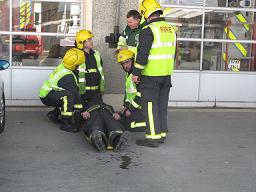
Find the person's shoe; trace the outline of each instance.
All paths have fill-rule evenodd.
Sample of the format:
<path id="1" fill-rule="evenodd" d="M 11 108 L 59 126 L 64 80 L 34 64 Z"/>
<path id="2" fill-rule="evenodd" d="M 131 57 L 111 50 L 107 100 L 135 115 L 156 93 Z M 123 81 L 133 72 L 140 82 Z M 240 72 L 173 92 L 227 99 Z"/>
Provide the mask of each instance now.
<path id="1" fill-rule="evenodd" d="M 106 148 L 106 146 L 102 138 L 102 136 L 100 132 L 98 131 L 94 131 L 91 136 L 91 141 L 92 143 L 99 152 L 105 152 Z"/>
<path id="2" fill-rule="evenodd" d="M 144 140 L 136 140 L 136 144 L 142 146 L 149 147 L 153 147 L 154 148 L 159 147 L 159 140 L 155 140 L 149 139 L 151 140 L 147 139 L 142 139 Z"/>
<path id="3" fill-rule="evenodd" d="M 60 124 L 60 118 L 59 120 L 60 112 L 58 108 L 56 108 L 53 110 L 48 112 L 47 115 L 48 119 L 54 123 L 58 124 L 59 122 Z"/>
<path id="4" fill-rule="evenodd" d="M 79 132 L 79 129 L 74 126 L 72 126 L 71 121 L 66 119 L 63 119 L 61 122 L 61 124 L 60 129 L 64 131 L 74 133 Z"/>
<path id="5" fill-rule="evenodd" d="M 124 131 L 121 135 L 116 138 L 113 143 L 113 150 L 117 152 L 118 151 L 125 145 L 127 144 L 129 136 L 130 136 L 130 133 L 128 131 Z"/>
<path id="6" fill-rule="evenodd" d="M 159 139 L 158 143 L 160 144 L 164 144 L 166 138 L 165 137 L 161 137 L 163 138 Z"/>

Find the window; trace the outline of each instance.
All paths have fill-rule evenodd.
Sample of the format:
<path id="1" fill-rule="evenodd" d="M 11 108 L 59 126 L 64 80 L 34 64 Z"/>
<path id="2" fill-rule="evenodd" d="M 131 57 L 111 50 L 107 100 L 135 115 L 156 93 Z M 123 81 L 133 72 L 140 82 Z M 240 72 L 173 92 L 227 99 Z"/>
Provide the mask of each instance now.
<path id="1" fill-rule="evenodd" d="M 9 59 L 9 35 L 1 35 L 0 33 L 0 59 L 10 60 Z"/>
<path id="2" fill-rule="evenodd" d="M 199 70 L 200 68 L 199 62 L 200 60 L 200 54 L 201 56 L 200 49 L 201 44 L 200 42 L 190 41 L 178 41 L 177 44 L 177 49 L 179 56 L 179 63 L 176 63 L 176 69 L 185 70 Z"/>
<path id="3" fill-rule="evenodd" d="M 82 14 L 81 7 L 82 9 L 82 1 L 78 0 L 62 1 L 33 0 L 12 0 L 11 9 L 10 8 L 10 2 L 4 0 L 0 2 L 0 15 L 9 15 L 6 17 L 0 17 L 1 24 L 0 27 L 0 55 L 6 55 L 6 49 L 9 53 L 9 46 L 12 47 L 11 55 L 12 61 L 12 66 L 54 66 L 58 65 L 66 50 L 74 45 L 75 33 L 79 30 L 81 22 Z M 11 28 L 10 25 L 9 17 L 10 13 L 9 10 L 12 10 L 11 15 L 12 15 L 11 24 Z"/>
<path id="4" fill-rule="evenodd" d="M 163 8 L 168 8 L 169 10 L 166 16 L 166 20 L 177 28 L 178 40 L 178 49 L 180 61 L 176 66 L 176 69 L 201 70 L 230 71 L 256 71 L 256 24 L 255 9 L 251 9 L 255 6 L 255 1 L 249 0 L 204 0 L 192 0 L 188 1 L 184 0 L 171 1 L 164 0 L 159 1 Z"/>

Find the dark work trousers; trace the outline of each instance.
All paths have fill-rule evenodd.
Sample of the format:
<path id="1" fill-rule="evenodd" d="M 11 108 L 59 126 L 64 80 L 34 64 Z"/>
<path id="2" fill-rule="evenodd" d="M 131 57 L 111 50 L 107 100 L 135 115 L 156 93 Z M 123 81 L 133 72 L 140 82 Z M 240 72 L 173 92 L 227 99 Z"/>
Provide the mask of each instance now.
<path id="1" fill-rule="evenodd" d="M 123 114 L 121 116 L 122 122 L 124 125 L 126 130 L 133 132 L 144 132 L 146 127 L 146 124 L 145 119 L 143 113 L 141 109 L 138 109 L 131 112 L 131 116 L 127 117 Z"/>
<path id="2" fill-rule="evenodd" d="M 90 139 L 90 137 L 93 131 L 99 131 L 104 134 L 105 138 L 102 139 L 105 139 L 106 144 L 108 144 L 108 141 L 107 140 L 112 136 L 110 135 L 118 133 L 119 135 L 123 133 L 124 129 L 124 128 L 121 122 L 114 119 L 111 113 L 107 110 L 103 108 L 101 108 L 90 112 L 90 118 L 85 120 L 82 126 L 82 129 L 86 136 Z"/>
<path id="3" fill-rule="evenodd" d="M 142 110 L 146 121 L 146 125 L 147 125 L 145 133 L 146 135 L 146 139 L 160 139 L 161 137 L 165 137 L 166 134 L 168 130 L 167 129 L 167 111 L 168 105 L 169 95 L 171 84 L 171 77 L 169 76 L 141 76 L 141 80 L 139 86 L 141 91 L 142 99 Z"/>
<path id="4" fill-rule="evenodd" d="M 65 117 L 65 116 L 68 117 L 73 116 L 69 114 L 73 112 L 73 108 L 75 103 L 73 94 L 69 91 L 67 90 L 63 90 L 65 91 L 50 91 L 46 97 L 44 98 L 40 98 L 43 104 L 44 104 L 47 106 L 59 107 L 61 108 L 62 116 Z"/>

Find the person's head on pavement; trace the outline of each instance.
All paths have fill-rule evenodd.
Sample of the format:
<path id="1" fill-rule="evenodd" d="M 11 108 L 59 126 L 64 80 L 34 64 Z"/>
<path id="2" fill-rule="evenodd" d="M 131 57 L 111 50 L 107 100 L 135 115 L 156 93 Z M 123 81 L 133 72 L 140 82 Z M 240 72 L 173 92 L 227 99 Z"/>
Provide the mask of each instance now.
<path id="1" fill-rule="evenodd" d="M 121 65 L 124 70 L 124 71 L 129 72 L 131 71 L 134 63 L 134 53 L 132 51 L 126 49 L 119 51 L 119 52 L 117 56 L 117 62 Z"/>

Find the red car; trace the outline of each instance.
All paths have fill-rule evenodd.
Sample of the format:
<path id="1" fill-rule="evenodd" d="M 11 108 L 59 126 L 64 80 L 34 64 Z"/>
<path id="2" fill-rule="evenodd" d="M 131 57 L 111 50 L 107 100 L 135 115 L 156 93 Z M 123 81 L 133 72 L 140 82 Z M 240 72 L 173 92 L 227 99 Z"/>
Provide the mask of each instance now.
<path id="1" fill-rule="evenodd" d="M 35 59 L 37 59 L 42 52 L 43 51 L 41 42 L 36 35 L 16 35 L 18 36 L 14 36 L 12 42 L 13 40 L 13 55 L 14 59 L 20 60 L 24 57 L 28 56 L 32 56 Z M 28 31 L 35 32 L 36 30 L 29 25 L 26 27 L 26 31 Z"/>

